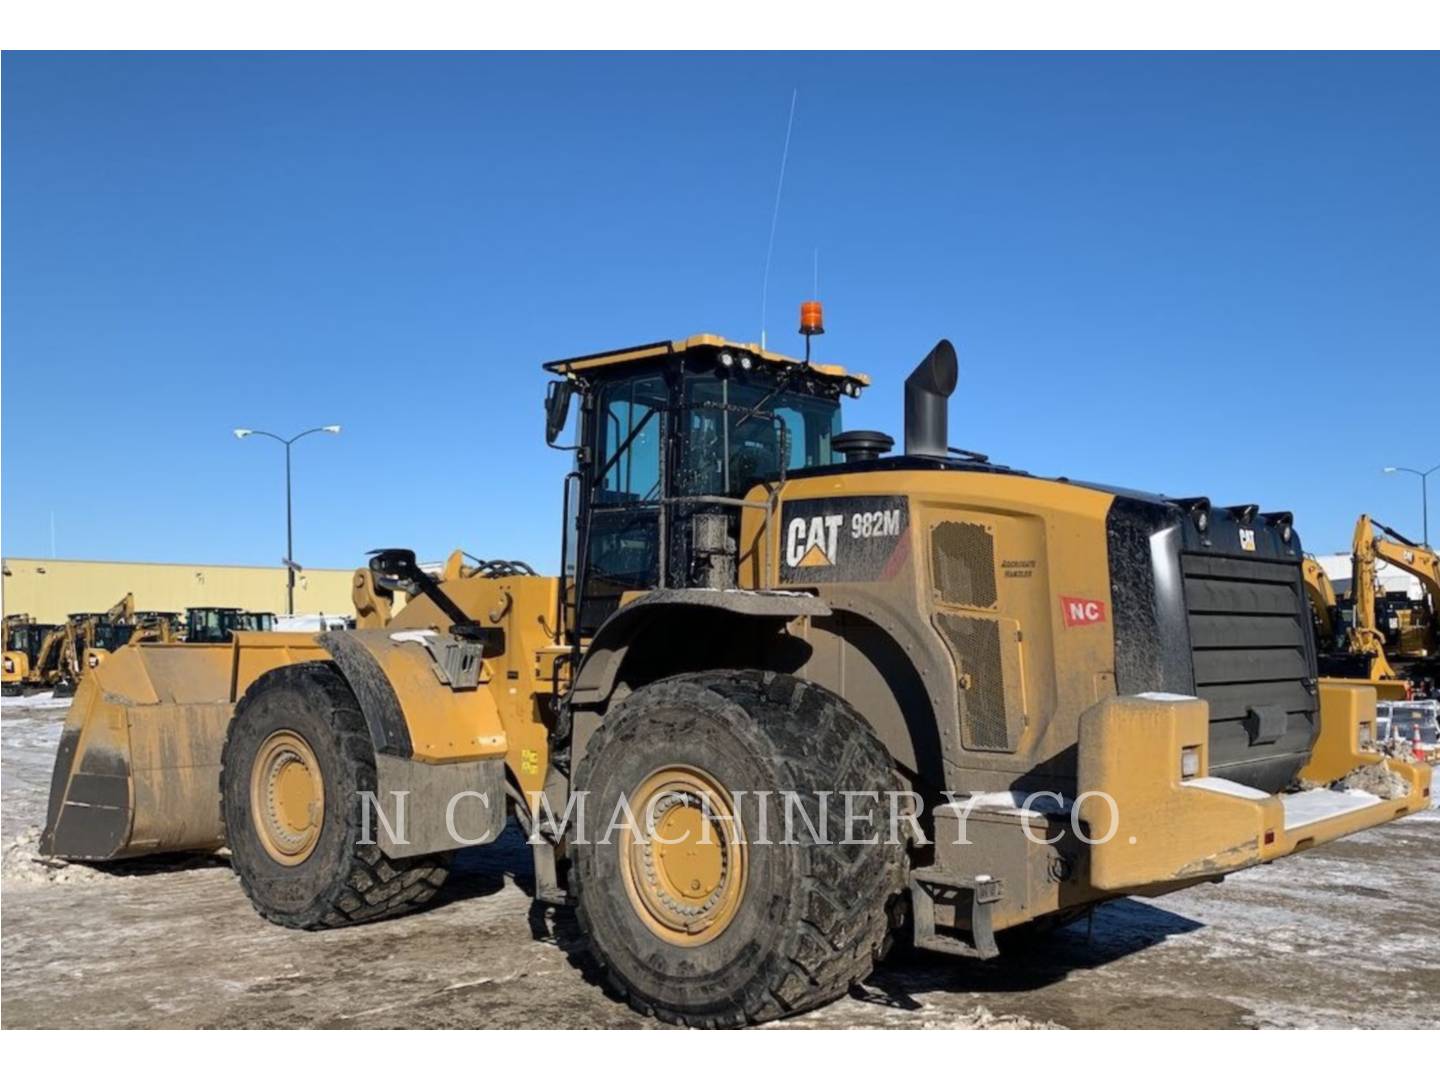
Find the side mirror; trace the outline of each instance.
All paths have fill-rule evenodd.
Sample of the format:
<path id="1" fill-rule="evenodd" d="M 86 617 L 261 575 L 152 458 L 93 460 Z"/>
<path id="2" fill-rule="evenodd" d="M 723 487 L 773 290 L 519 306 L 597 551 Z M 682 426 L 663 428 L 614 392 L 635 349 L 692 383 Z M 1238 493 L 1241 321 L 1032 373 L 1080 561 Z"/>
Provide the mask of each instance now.
<path id="1" fill-rule="evenodd" d="M 549 446 L 555 446 L 555 441 L 564 430 L 568 417 L 570 403 L 574 387 L 570 380 L 555 380 L 548 384 L 545 402 L 546 424 L 546 441 Z"/>

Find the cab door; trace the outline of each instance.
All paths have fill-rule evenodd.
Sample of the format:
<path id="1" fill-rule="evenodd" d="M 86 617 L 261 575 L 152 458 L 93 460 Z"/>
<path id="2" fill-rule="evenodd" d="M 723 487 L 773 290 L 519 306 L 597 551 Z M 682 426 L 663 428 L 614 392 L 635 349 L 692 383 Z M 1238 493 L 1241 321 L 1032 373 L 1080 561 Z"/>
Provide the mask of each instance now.
<path id="1" fill-rule="evenodd" d="M 597 389 L 588 438 L 593 452 L 594 478 L 583 507 L 583 591 L 577 619 L 581 636 L 591 634 L 617 607 L 624 592 L 654 588 L 657 582 L 660 513 L 669 395 L 664 377 L 658 373 L 608 382 Z"/>

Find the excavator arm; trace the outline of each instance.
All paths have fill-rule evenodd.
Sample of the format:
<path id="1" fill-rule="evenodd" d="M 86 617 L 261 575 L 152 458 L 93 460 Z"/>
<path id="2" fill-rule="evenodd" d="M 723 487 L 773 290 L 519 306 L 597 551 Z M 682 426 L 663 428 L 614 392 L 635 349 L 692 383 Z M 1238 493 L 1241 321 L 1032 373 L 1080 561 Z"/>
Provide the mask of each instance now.
<path id="1" fill-rule="evenodd" d="M 1440 558 L 1433 550 L 1414 543 L 1381 523 L 1373 522 L 1386 535 L 1373 537 L 1373 551 L 1376 558 L 1407 572 L 1419 579 L 1429 599 L 1432 613 L 1440 617 Z"/>
<path id="2" fill-rule="evenodd" d="M 1352 540 L 1352 577 L 1349 596 L 1353 602 L 1354 622 L 1348 633 L 1350 652 L 1370 657 L 1370 680 L 1399 678 L 1385 655 L 1383 637 L 1378 626 L 1375 610 L 1377 587 L 1374 525 L 1370 516 L 1362 514 L 1357 520 Z"/>
<path id="3" fill-rule="evenodd" d="M 118 602 L 106 611 L 102 617 L 102 621 L 122 623 L 129 623 L 134 619 L 135 605 L 133 593 L 127 592 Z"/>
<path id="4" fill-rule="evenodd" d="M 1337 599 L 1333 585 L 1321 564 L 1314 557 L 1307 555 L 1303 561 L 1303 577 L 1307 595 L 1313 610 L 1320 635 L 1327 648 L 1334 636 L 1335 628 L 1334 614 L 1337 604 Z"/>

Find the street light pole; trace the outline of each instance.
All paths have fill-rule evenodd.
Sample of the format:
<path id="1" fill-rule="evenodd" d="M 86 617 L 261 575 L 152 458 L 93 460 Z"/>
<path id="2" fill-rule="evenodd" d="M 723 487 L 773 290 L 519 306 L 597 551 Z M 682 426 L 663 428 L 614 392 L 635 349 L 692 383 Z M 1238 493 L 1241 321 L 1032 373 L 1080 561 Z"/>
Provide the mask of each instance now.
<path id="1" fill-rule="evenodd" d="M 1429 548 L 1428 525 L 1428 476 L 1440 469 L 1440 464 L 1425 470 L 1420 470 L 1408 467 L 1388 466 L 1382 470 L 1386 473 L 1406 472 L 1419 477 L 1421 481 L 1422 493 L 1422 522 L 1423 542 L 1425 546 Z"/>
<path id="2" fill-rule="evenodd" d="M 238 440 L 254 435 L 267 437 L 283 444 L 285 449 L 285 477 L 287 545 L 285 562 L 287 574 L 287 614 L 294 615 L 294 593 L 296 565 L 293 558 L 292 449 L 294 443 L 311 434 L 322 433 L 338 435 L 342 430 L 339 424 L 309 429 L 287 439 L 269 432 L 254 429 L 236 428 L 233 433 Z"/>
<path id="3" fill-rule="evenodd" d="M 293 556 L 293 524 L 291 470 L 291 441 L 286 441 L 285 446 L 287 539 L 286 559 L 287 581 L 287 615 L 294 615 L 294 603 L 293 598 L 295 578 L 295 566 Z"/>

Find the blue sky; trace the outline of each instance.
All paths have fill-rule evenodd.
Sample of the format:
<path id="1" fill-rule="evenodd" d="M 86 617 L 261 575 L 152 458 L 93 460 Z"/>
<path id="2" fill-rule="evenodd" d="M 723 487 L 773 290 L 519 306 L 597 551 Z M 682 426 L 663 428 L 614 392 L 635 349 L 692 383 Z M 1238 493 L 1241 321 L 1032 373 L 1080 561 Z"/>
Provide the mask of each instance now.
<path id="1" fill-rule="evenodd" d="M 404 544 L 437 558 L 453 547 L 555 567 L 564 457 L 542 445 L 542 360 L 705 330 L 758 338 L 763 261 L 791 90 L 799 96 L 769 293 L 771 347 L 799 351 L 795 306 L 810 295 L 816 247 L 829 330 L 816 355 L 871 373 L 877 385 L 849 410 L 847 425 L 900 432 L 902 376 L 941 334 L 958 345 L 962 379 L 951 409 L 952 441 L 1032 471 L 1291 510 L 1311 551 L 1344 549 L 1358 511 L 1419 534 L 1418 480 L 1380 474 L 1382 464 L 1440 464 L 1434 416 L 1440 357 L 1440 59 L 1405 55 L 1114 55 L 493 57 L 480 55 L 7 54 L 3 60 L 3 542 L 5 555 L 49 555 L 53 512 L 58 557 L 276 564 L 285 542 L 281 448 L 231 437 L 236 425 L 288 433 L 335 422 L 346 430 L 296 446 L 296 555 L 305 566 L 358 566 L 369 547 Z"/>

